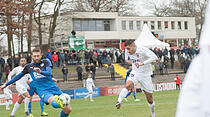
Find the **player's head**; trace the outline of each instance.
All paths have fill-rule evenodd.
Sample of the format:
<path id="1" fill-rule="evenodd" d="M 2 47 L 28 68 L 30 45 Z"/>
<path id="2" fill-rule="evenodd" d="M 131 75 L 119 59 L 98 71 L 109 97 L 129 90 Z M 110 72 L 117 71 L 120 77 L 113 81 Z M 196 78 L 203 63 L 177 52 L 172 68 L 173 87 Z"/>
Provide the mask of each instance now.
<path id="1" fill-rule="evenodd" d="M 128 53 L 132 55 L 133 54 L 136 52 L 136 46 L 134 42 L 135 41 L 129 40 L 125 42 L 125 45 L 124 45 L 127 50 Z"/>
<path id="2" fill-rule="evenodd" d="M 38 63 L 41 61 L 42 53 L 41 54 L 41 49 L 38 47 L 37 47 L 33 49 L 32 54 L 32 58 L 33 62 Z"/>
<path id="3" fill-rule="evenodd" d="M 26 63 L 26 58 L 22 57 L 21 57 L 19 61 L 19 65 L 23 67 L 25 66 L 27 62 Z"/>
<path id="4" fill-rule="evenodd" d="M 88 74 L 88 78 L 92 78 L 92 75 L 90 74 Z"/>

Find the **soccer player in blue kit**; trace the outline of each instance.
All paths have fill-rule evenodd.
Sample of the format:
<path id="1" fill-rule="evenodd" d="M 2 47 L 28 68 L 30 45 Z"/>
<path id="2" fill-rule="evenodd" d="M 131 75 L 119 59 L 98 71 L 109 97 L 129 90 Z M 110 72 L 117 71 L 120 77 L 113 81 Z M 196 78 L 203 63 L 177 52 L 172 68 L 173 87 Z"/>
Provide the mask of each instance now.
<path id="1" fill-rule="evenodd" d="M 60 108 L 62 109 L 60 115 L 60 117 L 68 117 L 70 112 L 72 110 L 70 105 L 68 105 L 64 107 L 63 104 L 62 100 L 60 100 L 58 96 L 62 94 L 62 92 L 55 84 L 52 79 L 52 69 L 49 65 L 49 61 L 45 60 L 41 60 L 42 55 L 41 50 L 38 46 L 37 48 L 33 49 L 32 54 L 32 58 L 34 63 L 27 64 L 23 70 L 22 72 L 17 75 L 11 80 L 7 83 L 1 86 L 0 89 L 3 89 L 13 83 L 20 79 L 26 74 L 30 74 L 31 77 L 33 81 L 28 84 L 32 85 L 36 90 L 35 91 L 39 96 L 46 104 L 50 104 L 55 108 Z"/>

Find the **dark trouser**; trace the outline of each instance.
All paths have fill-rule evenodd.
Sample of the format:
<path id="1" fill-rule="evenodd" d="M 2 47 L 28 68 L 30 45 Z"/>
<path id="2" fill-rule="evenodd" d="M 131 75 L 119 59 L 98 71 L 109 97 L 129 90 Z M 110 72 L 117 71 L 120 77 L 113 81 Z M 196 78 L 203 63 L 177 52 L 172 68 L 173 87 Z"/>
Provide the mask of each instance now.
<path id="1" fill-rule="evenodd" d="M 111 80 L 115 80 L 115 74 L 113 73 L 111 73 Z"/>
<path id="2" fill-rule="evenodd" d="M 82 80 L 82 73 L 78 73 L 78 80 Z"/>
<path id="3" fill-rule="evenodd" d="M 95 73 L 92 73 L 91 76 L 94 81 L 95 79 Z"/>
<path id="4" fill-rule="evenodd" d="M 67 81 L 67 74 L 63 74 L 64 80 L 65 81 Z"/>
<path id="5" fill-rule="evenodd" d="M 98 61 L 99 67 L 99 68 L 103 67 L 103 65 L 101 61 L 99 63 Z"/>
<path id="6" fill-rule="evenodd" d="M 180 84 L 176 84 L 176 90 L 180 90 Z"/>

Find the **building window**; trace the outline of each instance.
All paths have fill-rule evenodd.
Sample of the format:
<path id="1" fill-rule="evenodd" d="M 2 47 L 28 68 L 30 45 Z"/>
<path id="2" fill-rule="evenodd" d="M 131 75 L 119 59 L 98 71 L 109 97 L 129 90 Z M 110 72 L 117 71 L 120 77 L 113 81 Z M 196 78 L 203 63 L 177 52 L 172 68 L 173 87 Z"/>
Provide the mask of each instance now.
<path id="1" fill-rule="evenodd" d="M 122 30 L 126 30 L 126 21 L 122 21 Z"/>
<path id="2" fill-rule="evenodd" d="M 89 31 L 95 31 L 96 29 L 96 21 L 94 20 L 89 20 Z"/>
<path id="3" fill-rule="evenodd" d="M 73 29 L 76 31 L 81 31 L 82 30 L 81 25 L 81 21 L 79 20 L 73 20 Z"/>
<path id="4" fill-rule="evenodd" d="M 88 20 L 82 20 L 82 31 L 88 31 L 89 29 L 89 27 Z"/>
<path id="5" fill-rule="evenodd" d="M 133 30 L 133 21 L 129 21 L 129 29 L 132 30 Z"/>
<path id="6" fill-rule="evenodd" d="M 168 21 L 164 21 L 164 25 L 165 29 L 168 29 Z"/>
<path id="7" fill-rule="evenodd" d="M 181 30 L 181 21 L 178 21 L 178 30 Z"/>
<path id="8" fill-rule="evenodd" d="M 151 21 L 151 30 L 154 30 L 155 28 L 155 22 L 153 21 Z"/>
<path id="9" fill-rule="evenodd" d="M 104 31 L 110 31 L 110 21 L 104 21 Z"/>
<path id="10" fill-rule="evenodd" d="M 112 41 L 112 44 L 119 44 L 121 42 L 119 41 Z"/>
<path id="11" fill-rule="evenodd" d="M 141 27 L 140 21 L 136 21 L 136 25 L 138 31 L 139 29 L 140 31 Z"/>
<path id="12" fill-rule="evenodd" d="M 105 45 L 105 42 L 103 41 L 96 41 L 95 44 L 98 45 Z"/>
<path id="13" fill-rule="evenodd" d="M 174 22 L 175 23 L 176 22 L 172 21 L 171 22 L 171 29 L 174 30 L 175 28 Z"/>
<path id="14" fill-rule="evenodd" d="M 161 30 L 162 28 L 161 21 L 158 21 L 158 30 Z"/>
<path id="15" fill-rule="evenodd" d="M 188 28 L 188 22 L 186 21 L 184 22 L 185 30 L 189 29 Z"/>
<path id="16" fill-rule="evenodd" d="M 96 31 L 104 31 L 104 22 L 101 20 L 96 20 Z"/>

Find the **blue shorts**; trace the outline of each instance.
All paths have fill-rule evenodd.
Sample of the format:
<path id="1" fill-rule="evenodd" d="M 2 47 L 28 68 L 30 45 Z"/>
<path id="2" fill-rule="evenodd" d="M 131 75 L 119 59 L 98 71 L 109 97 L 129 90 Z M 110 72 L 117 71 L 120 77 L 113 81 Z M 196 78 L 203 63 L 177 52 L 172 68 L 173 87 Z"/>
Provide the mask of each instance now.
<path id="1" fill-rule="evenodd" d="M 35 87 L 33 87 L 32 83 L 30 83 L 27 85 L 31 88 L 29 90 L 27 89 L 28 92 L 30 96 L 33 96 L 35 92 Z"/>
<path id="2" fill-rule="evenodd" d="M 49 98 L 55 95 L 59 95 L 58 96 L 62 94 L 63 92 L 57 87 L 53 87 L 49 89 L 48 89 L 38 93 L 38 94 L 40 97 L 44 102 L 45 103 L 49 103 L 48 100 Z"/>

